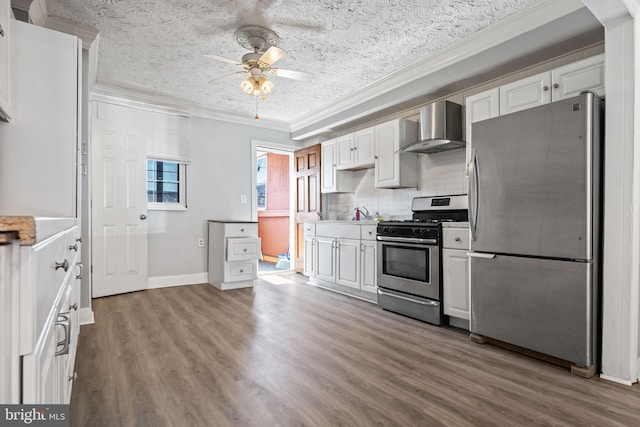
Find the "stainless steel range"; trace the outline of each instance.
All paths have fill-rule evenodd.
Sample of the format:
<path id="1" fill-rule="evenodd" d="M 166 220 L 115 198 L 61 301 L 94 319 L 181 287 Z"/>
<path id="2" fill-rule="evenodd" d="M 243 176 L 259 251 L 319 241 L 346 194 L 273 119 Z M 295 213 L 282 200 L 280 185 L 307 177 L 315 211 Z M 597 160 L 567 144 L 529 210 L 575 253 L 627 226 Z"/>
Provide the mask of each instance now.
<path id="1" fill-rule="evenodd" d="M 467 194 L 447 196 L 414 198 L 412 204 L 413 219 L 404 221 L 381 221 L 377 228 L 377 268 L 378 304 L 381 308 L 437 325 L 441 325 L 446 323 L 442 305 L 442 279 L 441 275 L 442 265 L 442 222 L 468 221 L 468 209 Z"/>

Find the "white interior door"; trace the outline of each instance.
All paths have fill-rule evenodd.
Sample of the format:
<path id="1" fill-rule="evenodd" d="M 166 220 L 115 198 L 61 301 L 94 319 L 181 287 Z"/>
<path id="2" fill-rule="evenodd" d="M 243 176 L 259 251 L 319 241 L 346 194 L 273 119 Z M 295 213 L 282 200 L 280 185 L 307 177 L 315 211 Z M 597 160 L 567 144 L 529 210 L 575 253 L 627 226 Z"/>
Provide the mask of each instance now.
<path id="1" fill-rule="evenodd" d="M 98 297 L 146 289 L 148 268 L 147 257 L 147 237 L 146 156 L 148 128 L 121 124 L 95 119 L 92 134 L 92 252 L 92 267 L 93 297 Z"/>

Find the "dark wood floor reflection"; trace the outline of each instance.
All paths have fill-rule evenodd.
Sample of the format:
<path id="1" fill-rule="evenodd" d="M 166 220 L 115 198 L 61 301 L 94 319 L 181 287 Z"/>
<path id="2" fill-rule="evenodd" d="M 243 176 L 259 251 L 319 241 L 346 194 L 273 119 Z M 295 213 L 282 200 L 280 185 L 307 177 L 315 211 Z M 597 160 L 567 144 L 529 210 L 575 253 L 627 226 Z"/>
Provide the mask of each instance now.
<path id="1" fill-rule="evenodd" d="M 304 284 L 303 276 L 293 274 L 282 276 L 264 276 L 253 289 L 220 291 L 207 284 L 150 290 L 94 300 L 95 325 L 82 326 L 76 365 L 78 378 L 74 386 L 71 406 L 72 426 L 384 426 L 534 426 L 538 425 L 597 426 L 640 426 L 640 388 L 619 385 L 597 379 L 586 380 L 569 374 L 568 370 L 491 346 L 472 343 L 460 330 L 436 327 L 378 309 L 375 305 Z"/>

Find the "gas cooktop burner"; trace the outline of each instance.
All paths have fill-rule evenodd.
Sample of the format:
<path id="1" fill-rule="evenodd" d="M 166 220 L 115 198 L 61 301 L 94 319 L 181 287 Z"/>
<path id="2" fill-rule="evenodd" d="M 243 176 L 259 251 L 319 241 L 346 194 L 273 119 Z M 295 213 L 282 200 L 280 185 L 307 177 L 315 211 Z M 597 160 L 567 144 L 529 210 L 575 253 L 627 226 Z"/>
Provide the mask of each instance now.
<path id="1" fill-rule="evenodd" d="M 454 220 L 449 218 L 435 219 L 413 219 L 397 220 L 383 221 L 383 223 L 417 224 L 437 224 L 445 222 L 454 222 Z"/>

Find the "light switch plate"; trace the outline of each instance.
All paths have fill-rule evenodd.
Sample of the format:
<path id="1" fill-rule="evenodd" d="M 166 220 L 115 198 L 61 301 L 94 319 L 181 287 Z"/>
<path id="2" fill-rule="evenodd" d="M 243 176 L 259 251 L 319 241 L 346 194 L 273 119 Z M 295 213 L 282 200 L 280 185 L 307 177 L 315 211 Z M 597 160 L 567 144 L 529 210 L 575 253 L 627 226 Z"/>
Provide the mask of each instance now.
<path id="1" fill-rule="evenodd" d="M 246 204 L 247 202 L 247 195 L 245 194 L 240 194 L 240 203 L 242 204 Z"/>

